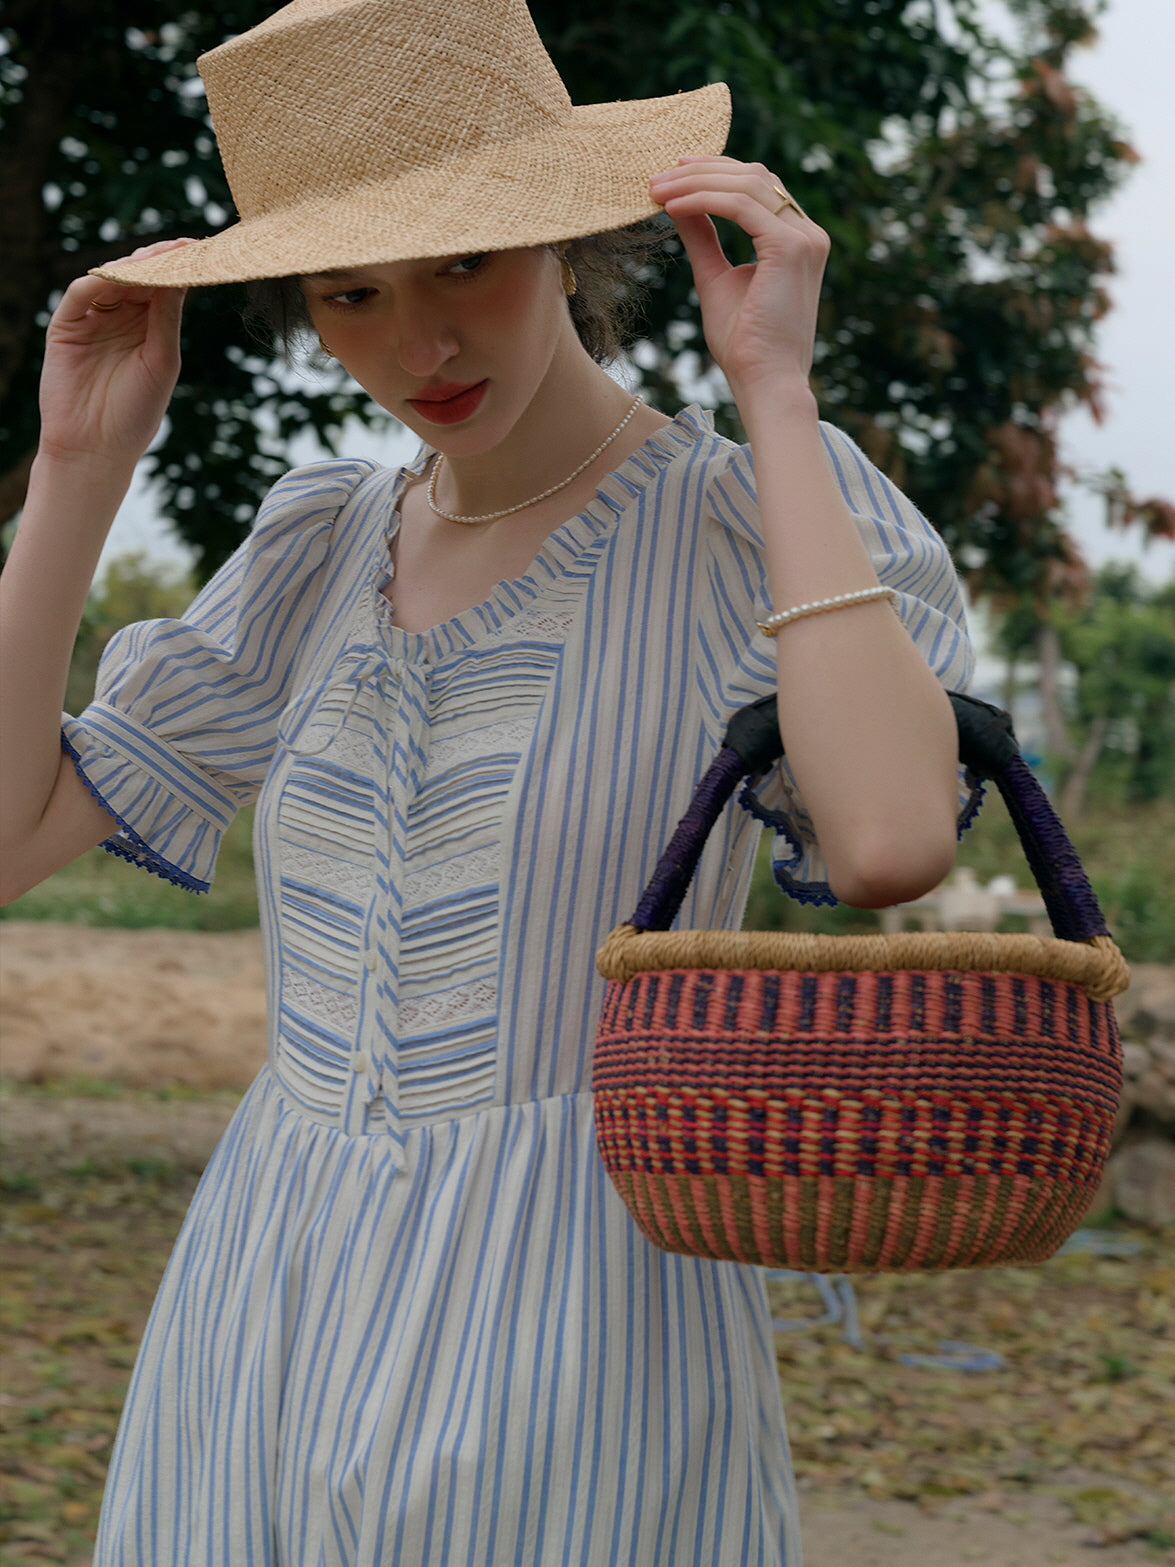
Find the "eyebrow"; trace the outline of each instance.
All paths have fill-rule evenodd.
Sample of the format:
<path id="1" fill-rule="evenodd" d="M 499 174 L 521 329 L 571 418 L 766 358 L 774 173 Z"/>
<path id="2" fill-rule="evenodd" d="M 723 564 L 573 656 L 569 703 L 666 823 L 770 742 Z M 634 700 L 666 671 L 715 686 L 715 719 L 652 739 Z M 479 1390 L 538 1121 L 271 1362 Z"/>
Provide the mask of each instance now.
<path id="1" fill-rule="evenodd" d="M 344 269 L 333 269 L 302 275 L 309 281 L 335 281 L 357 276 L 357 272 Z"/>

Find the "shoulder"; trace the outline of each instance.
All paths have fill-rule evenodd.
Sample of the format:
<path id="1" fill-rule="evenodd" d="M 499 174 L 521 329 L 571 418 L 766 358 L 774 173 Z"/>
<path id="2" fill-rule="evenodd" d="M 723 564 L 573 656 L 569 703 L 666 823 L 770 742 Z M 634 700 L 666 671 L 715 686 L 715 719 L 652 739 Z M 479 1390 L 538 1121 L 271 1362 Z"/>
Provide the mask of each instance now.
<path id="1" fill-rule="evenodd" d="M 252 578 L 260 571 L 267 576 L 270 568 L 280 563 L 283 578 L 296 561 L 298 570 L 305 572 L 320 566 L 339 545 L 335 539 L 341 519 L 350 514 L 351 505 L 374 480 L 382 496 L 384 486 L 378 481 L 385 476 L 390 484 L 398 473 L 365 458 L 313 462 L 290 470 L 273 485 L 261 503 L 251 530 L 229 563 Z"/>
<path id="2" fill-rule="evenodd" d="M 283 600 L 304 594 L 312 580 L 320 579 L 329 560 L 337 553 L 336 537 L 338 520 L 367 481 L 389 471 L 369 460 L 327 460 L 296 467 L 279 478 L 264 498 L 248 535 L 199 593 L 183 618 L 186 626 L 198 625 L 227 638 L 230 622 L 238 635 L 250 624 L 271 614 Z"/>
<path id="3" fill-rule="evenodd" d="M 845 431 L 825 420 L 820 420 L 818 427 L 826 455 L 842 489 L 870 494 L 879 483 L 894 488 Z M 708 476 L 714 482 L 731 484 L 742 489 L 750 498 L 756 495 L 754 453 L 749 443 L 740 444 L 711 431 L 707 431 L 702 454 Z"/>
<path id="4" fill-rule="evenodd" d="M 392 472 L 367 459 L 322 460 L 289 470 L 271 487 L 258 512 L 255 533 L 279 521 L 286 524 L 332 523 L 340 511 L 363 483 L 377 475 L 393 476 Z"/>
<path id="5" fill-rule="evenodd" d="M 937 533 L 912 501 L 875 465 L 846 432 L 835 425 L 821 419 L 819 429 L 826 457 L 844 500 L 865 533 L 881 537 L 940 541 Z M 753 543 L 761 543 L 753 448 L 713 436 L 713 445 L 707 456 L 707 487 L 713 520 Z"/>

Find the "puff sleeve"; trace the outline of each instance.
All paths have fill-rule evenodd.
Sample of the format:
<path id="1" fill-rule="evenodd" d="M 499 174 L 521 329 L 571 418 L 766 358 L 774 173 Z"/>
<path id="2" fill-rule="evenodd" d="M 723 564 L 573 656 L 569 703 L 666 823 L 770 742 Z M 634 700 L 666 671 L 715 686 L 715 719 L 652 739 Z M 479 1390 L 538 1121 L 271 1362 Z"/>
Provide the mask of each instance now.
<path id="1" fill-rule="evenodd" d="M 256 799 L 275 752 L 278 721 L 288 700 L 299 647 L 305 643 L 324 586 L 335 518 L 374 464 L 335 461 L 304 466 L 284 476 L 268 494 L 249 537 L 196 598 L 182 619 L 150 621 L 128 626 L 111 639 L 101 663 L 94 702 L 77 718 L 64 718 L 62 741 L 84 783 L 118 821 L 120 830 L 103 844 L 105 849 L 193 891 L 208 891 L 221 836 L 238 809 Z"/>
<path id="2" fill-rule="evenodd" d="M 975 664 L 957 575 L 943 540 L 908 498 L 893 486 L 843 431 L 823 423 L 820 428 L 829 462 L 881 582 L 897 590 L 895 605 L 909 634 L 946 690 L 967 690 Z M 751 450 L 734 448 L 727 466 L 708 484 L 710 611 L 701 632 L 701 675 L 706 706 L 717 718 L 776 689 L 776 643 L 762 636 L 756 625 L 771 609 Z M 802 903 L 835 903 L 808 810 L 785 758 L 752 789 L 745 791 L 741 802 L 776 831 L 772 868 L 779 886 Z M 961 831 L 978 807 L 978 792 L 960 768 L 959 820 Z"/>

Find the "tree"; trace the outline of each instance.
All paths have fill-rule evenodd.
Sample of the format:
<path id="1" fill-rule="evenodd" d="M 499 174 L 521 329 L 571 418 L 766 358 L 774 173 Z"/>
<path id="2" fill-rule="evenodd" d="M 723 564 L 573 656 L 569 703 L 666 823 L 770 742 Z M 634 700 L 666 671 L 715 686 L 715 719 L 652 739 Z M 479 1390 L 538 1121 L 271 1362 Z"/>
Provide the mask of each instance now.
<path id="1" fill-rule="evenodd" d="M 88 597 L 71 660 L 64 710 L 79 714 L 93 698 L 95 679 L 102 654 L 111 637 L 123 627 L 146 620 L 178 618 L 192 599 L 192 584 L 180 573 L 137 552 L 130 552 L 109 561 Z"/>
<path id="2" fill-rule="evenodd" d="M 36 395 L 43 329 L 58 291 L 86 268 L 126 253 L 132 237 L 207 233 L 226 223 L 232 205 L 207 120 L 195 56 L 261 19 L 273 7 L 264 0 L 236 0 L 203 10 L 176 0 L 136 0 L 131 8 L 110 0 L 8 0 L 0 40 L 0 101 L 5 117 L 0 184 L 5 193 L 3 263 L 0 267 L 0 523 L 21 505 L 37 434 Z M 182 374 L 162 438 L 148 459 L 163 511 L 197 552 L 199 575 L 206 576 L 244 537 L 263 492 L 289 466 L 288 443 L 310 430 L 329 448 L 350 416 L 373 422 L 378 411 L 336 371 L 321 391 L 293 384 L 268 342 L 247 349 L 224 295 L 236 304 L 243 290 L 193 290 L 186 306 Z"/>
<path id="3" fill-rule="evenodd" d="M 1057 599 L 1044 612 L 1043 635 L 1040 615 L 1030 607 L 1021 606 L 1004 617 L 996 640 L 1010 659 L 1036 651 L 1042 665 L 1040 682 L 1049 757 L 1060 773 L 1059 803 L 1062 816 L 1075 817 L 1081 810 L 1091 780 L 1100 773 L 1107 787 L 1129 802 L 1143 802 L 1171 795 L 1175 776 L 1175 584 L 1154 589 L 1142 581 L 1132 566 L 1111 563 L 1098 572 L 1080 603 Z"/>
<path id="4" fill-rule="evenodd" d="M 663 94 L 718 78 L 730 81 L 736 106 L 729 151 L 776 167 L 834 242 L 820 327 L 816 383 L 824 413 L 850 431 L 936 521 L 980 592 L 1038 597 L 1067 548 L 1057 497 L 1057 417 L 1074 400 L 1098 409 L 1099 375 L 1091 350 L 1113 256 L 1085 227 L 1087 215 L 1121 178 L 1135 156 L 1109 115 L 1064 78 L 1070 51 L 1090 38 L 1101 0 L 1007 0 L 1022 36 L 1012 45 L 986 32 L 977 0 L 598 0 L 589 8 L 535 0 L 533 13 L 577 103 Z M 4 84 L 25 181 L 14 220 L 14 266 L 0 269 L 0 355 L 15 366 L 7 391 L 0 377 L 0 484 L 14 510 L 33 433 L 29 413 L 36 370 L 32 308 L 83 264 L 121 252 L 128 232 L 193 233 L 224 221 L 228 203 L 192 72 L 195 53 L 256 20 L 269 4 L 237 0 L 209 15 L 173 0 L 138 0 L 133 27 L 112 0 L 10 0 Z M 342 388 L 292 395 L 263 348 L 246 354 L 212 291 L 196 291 L 187 337 L 184 381 L 164 443 L 151 458 L 164 508 L 210 569 L 238 538 L 290 435 L 310 426 L 329 439 L 365 403 Z M 649 396 L 676 405 L 681 372 L 709 369 L 684 264 L 653 280 L 648 339 L 639 357 Z M 1134 499 L 1121 481 L 1118 511 L 1159 532 L 1173 531 L 1170 507 Z M 94 44 L 82 54 L 72 50 L 81 24 Z M 720 425 L 735 432 L 733 407 L 719 406 Z"/>

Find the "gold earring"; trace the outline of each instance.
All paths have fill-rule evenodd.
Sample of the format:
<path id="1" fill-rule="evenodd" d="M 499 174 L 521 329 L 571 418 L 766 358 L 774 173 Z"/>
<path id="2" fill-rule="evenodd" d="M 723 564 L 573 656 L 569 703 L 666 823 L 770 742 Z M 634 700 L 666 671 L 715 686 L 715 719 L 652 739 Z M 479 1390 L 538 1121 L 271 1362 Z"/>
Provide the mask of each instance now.
<path id="1" fill-rule="evenodd" d="M 336 357 L 326 344 L 320 334 L 318 340 L 318 345 L 320 350 L 327 358 L 332 359 Z"/>
<path id="2" fill-rule="evenodd" d="M 578 286 L 575 272 L 565 252 L 560 252 L 559 256 L 563 291 L 568 298 L 576 295 Z"/>

